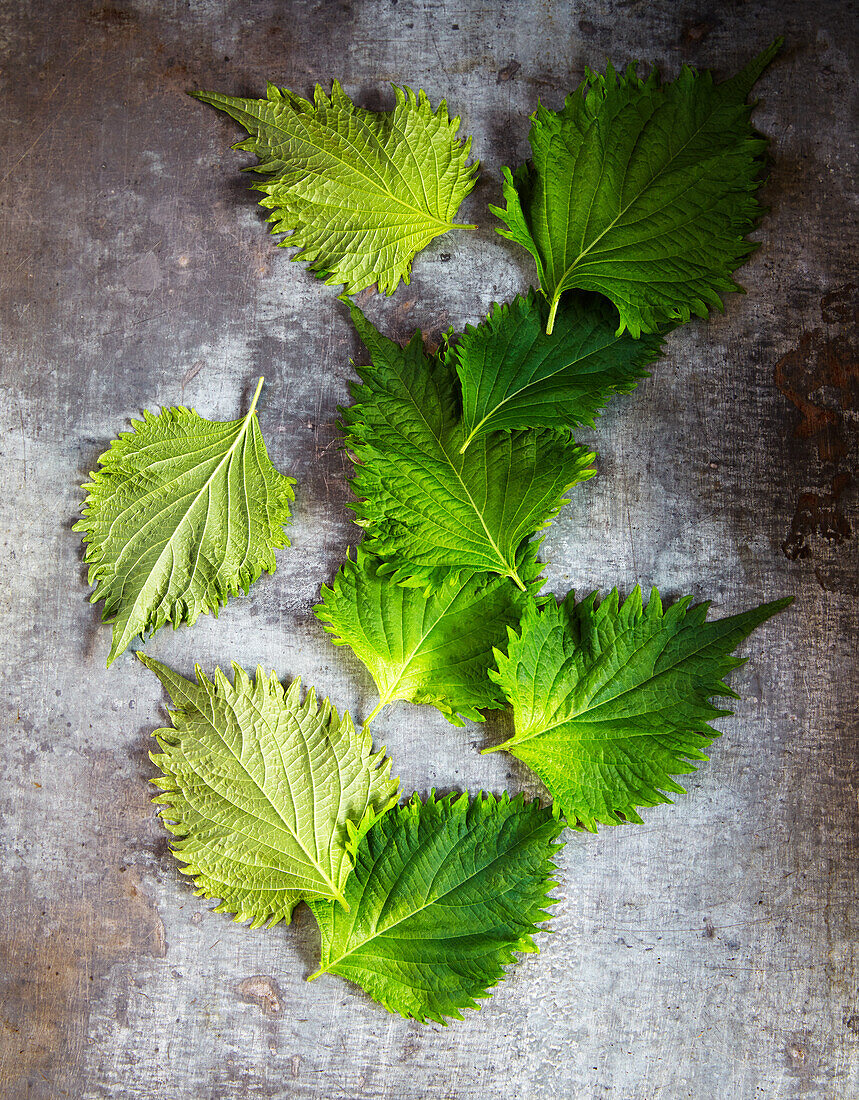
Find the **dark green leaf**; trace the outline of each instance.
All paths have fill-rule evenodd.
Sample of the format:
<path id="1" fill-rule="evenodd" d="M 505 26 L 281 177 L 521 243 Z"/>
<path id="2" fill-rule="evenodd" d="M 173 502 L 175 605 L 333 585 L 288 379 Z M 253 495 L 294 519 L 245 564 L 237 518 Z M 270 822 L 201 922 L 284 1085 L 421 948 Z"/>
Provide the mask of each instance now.
<path id="1" fill-rule="evenodd" d="M 616 590 L 598 606 L 596 592 L 576 605 L 572 592 L 562 605 L 529 606 L 518 635 L 511 630 L 507 655 L 497 653 L 498 672 L 489 672 L 504 691 L 514 711 L 515 735 L 505 743 L 483 751 L 506 749 L 536 771 L 569 820 L 595 832 L 597 823 L 641 822 L 635 808 L 672 801 L 663 792 L 683 792 L 670 776 L 696 770 L 690 761 L 707 759 L 703 751 L 719 733 L 710 724 L 713 719 L 732 713 L 713 706 L 711 696 L 736 696 L 722 679 L 743 662 L 731 654 L 753 629 L 790 604 L 787 598 L 720 620 L 706 622 L 708 603 L 690 607 L 691 597 L 685 597 L 664 611 L 655 587 L 645 609 L 638 587 L 621 606 Z"/>
<path id="2" fill-rule="evenodd" d="M 619 331 L 654 333 L 662 323 L 707 315 L 710 308 L 722 308 L 721 295 L 738 288 L 731 276 L 756 246 L 745 239 L 763 212 L 756 198 L 766 143 L 753 130 L 746 100 L 753 85 L 780 48 L 780 39 L 732 79 L 716 85 L 711 74 L 684 67 L 676 80 L 663 85 L 654 71 L 642 82 L 632 64 L 621 76 L 609 65 L 604 77 L 590 71 L 559 113 L 539 106 L 529 135 L 533 160 L 513 174 L 504 168 L 504 208 L 490 207 L 508 227 L 498 232 L 528 249 L 536 261 L 541 288 L 550 304 L 547 332 L 551 331 L 561 293 L 572 288 L 602 292 L 619 310 Z"/>
<path id="3" fill-rule="evenodd" d="M 535 803 L 478 793 L 472 800 L 467 794 L 422 802 L 417 795 L 379 820 L 358 844 L 354 871 L 346 883 L 345 894 L 349 909 L 323 902 L 310 902 L 321 931 L 321 968 L 313 977 L 328 971 L 357 983 L 389 1010 L 421 1021 L 460 1018 L 462 1008 L 479 1008 L 477 1001 L 504 976 L 504 967 L 515 961 L 514 952 L 536 952 L 532 937 L 553 901 L 547 894 L 554 884 L 552 858 L 561 826 L 551 812 Z"/>

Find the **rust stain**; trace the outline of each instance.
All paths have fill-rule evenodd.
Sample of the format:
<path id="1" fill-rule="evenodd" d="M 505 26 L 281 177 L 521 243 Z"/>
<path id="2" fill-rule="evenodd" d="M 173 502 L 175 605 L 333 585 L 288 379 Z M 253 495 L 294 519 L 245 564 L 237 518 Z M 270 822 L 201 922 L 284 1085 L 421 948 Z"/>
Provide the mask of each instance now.
<path id="1" fill-rule="evenodd" d="M 0 1029 L 0 1095 L 7 1099 L 76 1095 L 76 1081 L 86 1045 L 90 995 L 93 984 L 113 963 L 135 956 L 163 957 L 166 953 L 164 926 L 152 902 L 147 898 L 136 870 L 113 867 L 87 898 L 41 900 L 26 886 L 4 899 L 19 918 L 0 940 L 0 1002 L 4 1006 Z"/>
<path id="2" fill-rule="evenodd" d="M 779 360 L 774 373 L 776 385 L 801 413 L 801 420 L 794 433 L 798 438 L 811 440 L 817 447 L 820 459 L 825 462 L 834 461 L 848 454 L 848 431 L 844 414 L 859 410 L 859 351 L 849 338 L 841 335 L 830 337 L 821 329 L 816 329 L 802 337 L 797 347 Z"/>
<path id="3" fill-rule="evenodd" d="M 821 311 L 824 322 L 831 324 L 859 325 L 859 284 L 849 283 L 838 287 L 825 295 L 821 300 Z"/>
<path id="4" fill-rule="evenodd" d="M 278 984 L 272 977 L 265 975 L 253 975 L 237 983 L 236 989 L 240 999 L 244 1002 L 258 1005 L 264 1014 L 269 1016 L 278 1015 L 282 1012 L 282 993 Z"/>
<path id="5" fill-rule="evenodd" d="M 0 921 L 0 1096 L 5 1100 L 47 1100 L 80 1096 L 80 1075 L 88 1039 L 90 998 L 98 996 L 99 982 L 114 964 L 140 957 L 161 958 L 168 952 L 164 926 L 155 904 L 148 895 L 139 870 L 124 863 L 128 850 L 142 851 L 159 832 L 144 783 L 118 779 L 115 757 L 108 753 L 93 754 L 90 791 L 98 793 L 98 879 L 83 875 L 71 859 L 60 876 L 51 876 L 49 887 L 39 887 L 22 871 L 4 886 L 4 905 Z M 82 829 L 75 834 L 75 839 L 94 838 Z"/>
<path id="6" fill-rule="evenodd" d="M 496 83 L 499 84 L 508 82 L 514 78 L 516 74 L 522 67 L 520 63 L 515 59 L 511 58 L 509 62 L 502 68 L 498 71 Z"/>
<path id="7" fill-rule="evenodd" d="M 781 547 L 790 561 L 812 557 L 814 540 L 821 539 L 834 548 L 853 536 L 853 527 L 842 501 L 845 492 L 854 485 L 857 472 L 857 414 L 859 410 L 859 348 L 852 333 L 818 327 L 802 336 L 797 346 L 779 360 L 774 369 L 774 383 L 796 409 L 800 417 L 793 434 L 796 439 L 807 442 L 815 448 L 816 455 L 799 456 L 800 464 L 808 466 L 816 459 L 822 467 L 811 480 L 818 485 L 799 494 L 788 534 Z M 821 298 L 821 317 L 825 325 L 852 329 L 859 318 L 859 286 L 849 283 L 834 288 Z"/>
<path id="8" fill-rule="evenodd" d="M 782 547 L 785 554 L 791 561 L 811 557 L 810 542 L 815 535 L 836 546 L 852 536 L 852 527 L 839 505 L 839 498 L 852 483 L 850 474 L 843 472 L 833 477 L 830 492 L 822 493 L 803 493 L 799 496 L 789 534 Z"/>
<path id="9" fill-rule="evenodd" d="M 697 22 L 689 22 L 684 25 L 682 32 L 681 41 L 685 44 L 695 45 L 703 41 L 715 28 L 717 24 L 714 19 L 705 19 Z"/>
<path id="10" fill-rule="evenodd" d="M 123 27 L 136 22 L 135 12 L 110 5 L 105 5 L 99 8 L 95 8 L 90 11 L 87 17 L 90 22 L 105 27 Z"/>

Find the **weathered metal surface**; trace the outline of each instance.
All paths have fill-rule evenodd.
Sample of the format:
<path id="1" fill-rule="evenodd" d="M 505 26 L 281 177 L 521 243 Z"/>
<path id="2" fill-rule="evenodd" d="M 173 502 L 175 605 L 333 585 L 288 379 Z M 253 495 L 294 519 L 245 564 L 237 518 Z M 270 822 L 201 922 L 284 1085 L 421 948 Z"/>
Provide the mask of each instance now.
<path id="1" fill-rule="evenodd" d="M 0 5 L 3 97 L 2 258 L 4 524 L 2 609 L 4 726 L 0 797 L 4 841 L 0 855 L 0 1093 L 5 1098 L 365 1098 L 397 1100 L 522 1097 L 633 1100 L 851 1100 L 859 1094 L 855 892 L 856 844 L 857 378 L 850 226 L 855 14 L 850 3 L 765 2 L 742 5 L 601 0 L 588 4 L 385 0 L 349 3 L 137 2 L 6 3 Z M 366 307 L 389 332 L 459 328 L 530 282 L 527 258 L 496 236 L 485 203 L 498 198 L 500 166 L 526 156 L 527 115 L 540 97 L 555 106 L 588 65 L 645 57 L 672 74 L 682 61 L 731 72 L 781 32 L 787 49 L 760 83 L 757 125 L 774 140 L 761 249 L 741 274 L 749 294 L 730 298 L 725 315 L 677 331 L 650 381 L 614 404 L 596 434 L 601 476 L 577 493 L 546 541 L 553 590 L 658 583 L 671 597 L 690 590 L 726 613 L 789 592 L 797 603 L 748 644 L 749 664 L 733 679 L 744 699 L 685 798 L 646 814 L 646 824 L 567 837 L 553 935 L 519 965 L 481 1011 L 446 1029 L 392 1018 L 356 988 L 331 977 L 306 986 L 317 944 L 312 919 L 302 911 L 290 928 L 251 932 L 208 910 L 179 873 L 149 802 L 149 732 L 164 719 L 157 682 L 128 654 L 105 671 L 109 635 L 88 603 L 75 520 L 83 479 L 111 437 L 145 407 L 186 402 L 213 419 L 238 416 L 259 373 L 268 377 L 259 415 L 274 462 L 300 479 L 291 551 L 280 553 L 278 573 L 194 628 L 157 634 L 147 650 L 183 671 L 236 659 L 302 678 L 359 716 L 373 706 L 369 682 L 356 660 L 331 646 L 310 611 L 355 536 L 334 423 L 357 349 L 342 303 L 272 243 L 230 145 L 237 128 L 183 95 L 194 87 L 259 94 L 268 78 L 305 93 L 336 75 L 365 106 L 389 104 L 388 80 L 422 87 L 461 114 L 484 169 L 462 215 L 481 231 L 447 236 L 416 260 L 412 285 Z M 406 787 L 538 789 L 513 759 L 477 754 L 505 720 L 454 730 L 434 711 L 397 705 L 377 723 Z"/>

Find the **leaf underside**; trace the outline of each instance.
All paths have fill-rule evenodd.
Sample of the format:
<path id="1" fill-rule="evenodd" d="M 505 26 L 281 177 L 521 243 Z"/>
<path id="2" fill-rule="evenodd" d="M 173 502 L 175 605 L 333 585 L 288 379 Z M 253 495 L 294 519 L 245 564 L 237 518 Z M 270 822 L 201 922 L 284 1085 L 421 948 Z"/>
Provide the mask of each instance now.
<path id="1" fill-rule="evenodd" d="M 424 803 L 417 795 L 382 818 L 366 834 L 357 847 L 354 871 L 344 888 L 349 910 L 327 903 L 311 902 L 321 932 L 321 972 L 331 972 L 355 982 L 390 1011 L 422 1021 L 445 1022 L 445 1017 L 461 1019 L 462 1008 L 479 1008 L 478 1002 L 504 975 L 504 967 L 515 961 L 514 952 L 536 952 L 532 936 L 547 917 L 546 907 L 555 902 L 547 893 L 554 885 L 552 859 L 561 825 L 550 810 L 536 803 L 479 793 L 436 800 L 432 793 Z"/>
<path id="2" fill-rule="evenodd" d="M 347 848 L 351 834 L 358 834 L 397 801 L 398 781 L 390 779 L 390 762 L 383 749 L 373 754 L 370 734 L 357 733 L 347 713 L 340 717 L 326 698 L 319 706 L 312 688 L 301 701 L 300 681 L 294 680 L 286 692 L 276 676 L 257 669 L 255 682 L 235 663 L 232 685 L 219 668 L 211 681 L 196 667 L 197 682 L 186 679 L 150 657 L 137 655 L 158 676 L 176 708 L 170 715 L 175 726 L 154 731 L 162 752 L 150 755 L 163 774 L 153 781 L 163 792 L 152 800 L 161 805 L 162 821 L 177 838 L 172 849 L 202 896 L 220 899 L 219 912 L 233 913 L 237 921 L 249 920 L 253 927 L 287 921 L 298 901 L 321 898 L 343 903 L 344 884 L 352 868 Z"/>
<path id="3" fill-rule="evenodd" d="M 376 283 L 380 291 L 391 295 L 401 280 L 409 283 L 411 259 L 436 237 L 454 228 L 453 220 L 463 199 L 473 189 L 478 163 L 467 164 L 471 142 L 457 140 L 460 118 L 449 118 L 445 100 L 434 112 L 425 93 L 394 86 L 396 101 L 393 111 L 377 113 L 357 108 L 335 80 L 329 97 L 317 84 L 313 103 L 269 83 L 266 99 L 251 99 L 200 92 L 195 97 L 227 113 L 244 127 L 251 136 L 234 147 L 254 154 L 260 159 L 253 169 L 267 178 L 253 186 L 265 195 L 260 204 L 271 210 L 272 232 L 289 234 L 279 244 L 301 250 L 294 258 L 305 262 L 329 285 L 343 283 L 345 293 L 354 294 Z"/>
<path id="4" fill-rule="evenodd" d="M 354 405 L 342 411 L 347 445 L 357 459 L 353 488 L 360 501 L 352 506 L 358 522 L 367 532 L 365 548 L 383 558 L 399 582 L 436 587 L 451 569 L 486 571 L 509 577 L 524 590 L 516 565 L 522 542 L 547 525 L 561 508 L 571 487 L 593 475 L 593 454 L 550 430 L 489 433 L 474 442 L 461 454 L 466 435 L 460 421 L 458 380 L 445 355 L 429 356 L 425 351 L 418 331 L 405 349 L 380 334 L 353 303 L 350 307 L 358 333 L 370 352 L 371 365 L 357 370 L 364 384 L 353 386 Z"/>
<path id="5" fill-rule="evenodd" d="M 529 135 L 533 160 L 513 173 L 504 168 L 503 195 L 506 207 L 489 207 L 507 226 L 497 232 L 527 248 L 536 261 L 541 289 L 555 311 L 562 292 L 574 288 L 602 293 L 612 301 L 619 313 L 618 332 L 654 333 L 662 322 L 687 322 L 692 314 L 705 318 L 711 308 L 723 309 L 721 295 L 739 288 L 731 276 L 756 246 L 744 238 L 757 224 L 763 210 L 756 197 L 767 143 L 752 128 L 747 98 L 755 82 L 781 47 L 780 39 L 731 79 L 716 85 L 710 72 L 699 73 L 685 66 L 675 81 L 663 85 L 655 71 L 641 81 L 633 63 L 620 75 L 609 65 L 604 76 L 590 72 L 558 113 L 539 105 Z"/>
<path id="6" fill-rule="evenodd" d="M 528 599 L 507 577 L 456 569 L 429 594 L 419 588 L 402 586 L 384 571 L 384 563 L 359 545 L 354 560 L 347 556 L 331 587 L 322 587 L 322 602 L 313 610 L 337 645 L 349 645 L 371 673 L 379 692 L 379 708 L 398 699 L 433 705 L 454 725 L 464 725 L 464 720 L 483 721 L 481 710 L 506 706 L 502 691 L 486 674 L 494 660 L 493 649 L 505 646 L 508 627 L 518 624 Z M 515 566 L 529 593 L 535 594 L 544 582 L 536 555 L 539 543 L 525 545 Z"/>
<path id="7" fill-rule="evenodd" d="M 168 622 L 193 624 L 200 613 L 217 612 L 230 596 L 246 592 L 264 570 L 270 573 L 276 569 L 274 550 L 290 545 L 283 528 L 289 521 L 295 480 L 279 473 L 270 462 L 255 412 L 256 396 L 248 414 L 238 421 L 209 422 L 187 407 L 167 408 L 156 416 L 146 410 L 143 421 L 132 421 L 133 430 L 121 433 L 99 459 L 100 469 L 90 475 L 82 518 L 73 528 L 84 533 L 90 584 L 96 585 L 90 601 L 104 600 L 103 621 L 114 624 L 108 667 L 136 636 L 149 634 Z"/>
<path id="8" fill-rule="evenodd" d="M 604 297 L 577 291 L 565 297 L 557 313 L 552 336 L 545 334 L 550 309 L 545 299 L 533 290 L 507 304 L 494 306 L 486 321 L 476 327 L 468 326 L 453 350 L 453 361 L 461 383 L 463 409 L 462 422 L 467 444 L 491 431 L 544 427 L 570 430 L 582 426 L 593 427 L 597 416 L 612 396 L 630 392 L 663 350 L 661 334 L 634 339 L 627 333 L 617 335 L 617 313 Z"/>
<path id="9" fill-rule="evenodd" d="M 672 801 L 664 792 L 683 793 L 671 776 L 695 771 L 694 761 L 707 759 L 703 751 L 719 733 L 709 723 L 732 712 L 714 707 L 711 696 L 738 697 L 723 681 L 729 672 L 743 663 L 732 652 L 757 627 L 792 601 L 779 600 L 721 620 L 706 621 L 708 603 L 691 607 L 687 596 L 665 610 L 655 587 L 645 609 L 638 587 L 621 606 L 616 589 L 598 606 L 596 592 L 577 604 L 571 592 L 562 605 L 528 606 L 519 635 L 511 630 L 506 654 L 497 653 L 497 671 L 489 671 L 512 705 L 516 734 L 503 744 L 484 751 L 508 750 L 538 774 L 570 822 L 595 832 L 598 824 L 642 821 L 635 809 Z"/>

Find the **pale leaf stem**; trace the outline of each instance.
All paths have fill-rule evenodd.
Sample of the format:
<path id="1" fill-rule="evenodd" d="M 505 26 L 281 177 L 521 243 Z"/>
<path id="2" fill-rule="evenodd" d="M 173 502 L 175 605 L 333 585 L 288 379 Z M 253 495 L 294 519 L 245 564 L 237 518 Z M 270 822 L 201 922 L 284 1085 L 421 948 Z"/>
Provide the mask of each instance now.
<path id="1" fill-rule="evenodd" d="M 553 331 L 555 319 L 559 304 L 560 298 L 559 293 L 552 301 L 549 315 L 547 323 L 546 334 L 551 335 Z"/>
<path id="2" fill-rule="evenodd" d="M 250 419 L 256 408 L 263 386 L 265 380 L 263 376 L 260 376 L 256 389 L 252 399 L 250 407 L 246 416 L 246 419 Z"/>
<path id="3" fill-rule="evenodd" d="M 386 704 L 386 700 L 380 698 L 380 701 L 363 722 L 362 728 L 362 732 L 366 732 L 368 729 L 371 723 L 378 715 Z"/>

